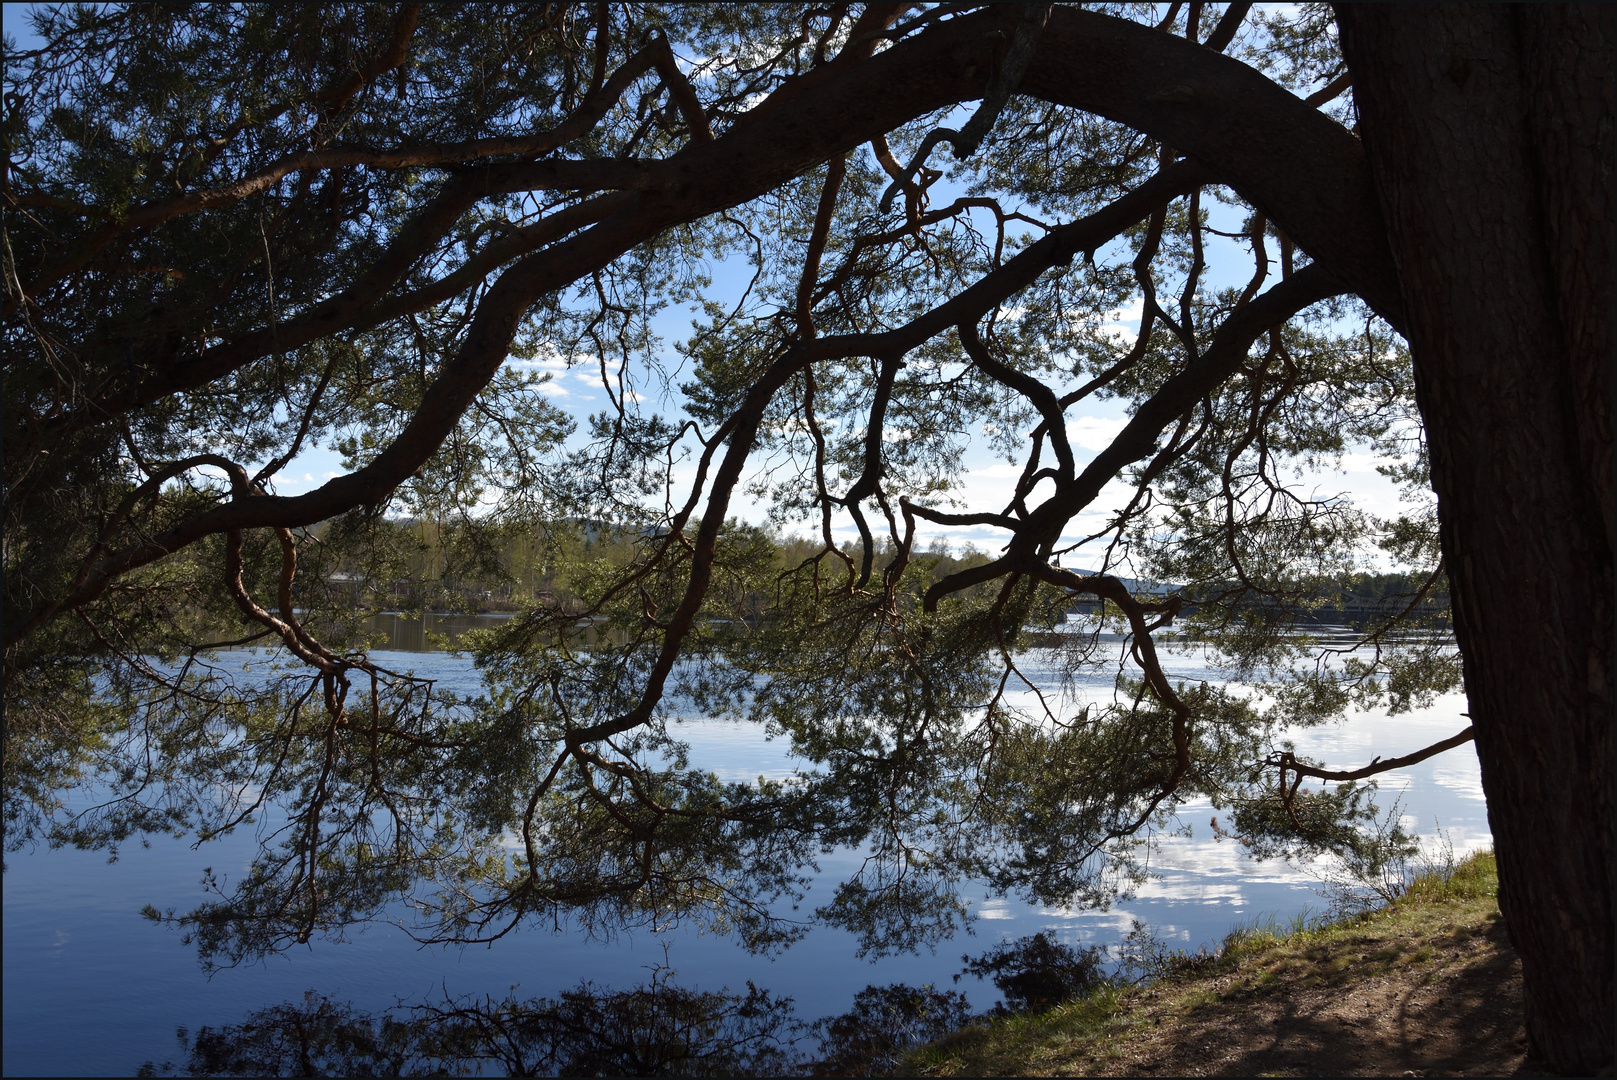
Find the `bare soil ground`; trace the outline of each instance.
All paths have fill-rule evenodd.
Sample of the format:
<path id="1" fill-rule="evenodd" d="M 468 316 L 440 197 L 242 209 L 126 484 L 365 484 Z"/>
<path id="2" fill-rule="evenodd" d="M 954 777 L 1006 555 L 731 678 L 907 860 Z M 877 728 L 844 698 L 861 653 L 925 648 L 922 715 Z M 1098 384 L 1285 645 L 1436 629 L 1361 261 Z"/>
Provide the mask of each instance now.
<path id="1" fill-rule="evenodd" d="M 1217 977 L 1203 992 L 1217 992 L 1218 1000 L 1198 1004 L 1196 993 L 1172 987 L 1145 992 L 1140 1003 L 1142 1029 L 1108 1055 L 1103 1072 L 1114 1075 L 1383 1076 L 1494 1076 L 1519 1074 L 1526 1060 L 1519 965 L 1497 916 L 1483 932 L 1448 934 L 1420 940 L 1371 934 L 1316 947 L 1275 967 Z M 1384 971 L 1358 975 L 1354 963 L 1389 954 Z M 1332 972 L 1345 948 L 1350 962 Z"/>
<path id="2" fill-rule="evenodd" d="M 1216 963 L 1139 988 L 1103 993 L 1038 1016 L 1025 1016 L 965 1030 L 910 1057 L 908 1067 L 921 1075 L 1323 1076 L 1485 1076 L 1538 1075 L 1526 1061 L 1520 970 L 1490 889 L 1471 889 L 1472 895 L 1411 898 L 1356 921 L 1273 940 L 1230 947 Z"/>

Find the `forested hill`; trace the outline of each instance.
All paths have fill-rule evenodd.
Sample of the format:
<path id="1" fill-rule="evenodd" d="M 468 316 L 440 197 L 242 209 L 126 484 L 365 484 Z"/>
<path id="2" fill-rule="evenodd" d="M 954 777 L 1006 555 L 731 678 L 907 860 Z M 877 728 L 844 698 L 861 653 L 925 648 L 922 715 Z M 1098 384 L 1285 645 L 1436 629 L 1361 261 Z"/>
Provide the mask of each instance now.
<path id="1" fill-rule="evenodd" d="M 644 557 L 646 546 L 664 534 L 575 517 L 520 527 L 471 520 L 448 522 L 398 517 L 364 524 L 376 532 L 368 544 L 334 543 L 327 548 L 344 552 L 324 565 L 306 561 L 298 580 L 305 589 L 327 589 L 375 610 L 483 612 L 517 610 L 533 606 L 582 607 L 581 592 L 604 569 L 622 570 Z M 729 578 L 732 593 L 726 604 L 746 616 L 758 616 L 769 606 L 770 583 L 823 553 L 822 541 L 731 520 L 725 527 L 727 546 L 739 562 Z M 965 568 L 984 565 L 990 557 L 967 543 L 961 550 L 938 544 L 916 551 L 910 561 L 911 570 L 926 570 L 927 583 Z M 339 519 L 314 527 L 316 535 L 338 541 L 358 524 Z M 890 561 L 894 553 L 889 542 L 880 561 Z M 857 560 L 858 552 L 850 545 L 842 556 Z"/>
<path id="2" fill-rule="evenodd" d="M 581 607 L 580 587 L 603 568 L 623 569 L 642 557 L 645 544 L 661 535 L 593 520 L 566 518 L 541 527 L 513 527 L 478 521 L 446 522 L 397 517 L 378 523 L 374 541 L 362 548 L 339 543 L 346 553 L 316 574 L 311 566 L 300 575 L 304 588 L 325 588 L 375 610 L 483 612 L 514 611 L 529 607 Z M 1447 611 L 1448 583 L 1412 574 L 1362 573 L 1298 583 L 1287 594 L 1262 593 L 1232 581 L 1190 585 L 1116 576 L 1132 594 L 1159 598 L 1182 594 L 1187 615 L 1202 603 L 1316 619 L 1351 619 L 1395 614 L 1408 607 L 1423 615 Z M 730 521 L 726 530 L 733 551 L 744 556 L 745 570 L 732 578 L 729 607 L 744 619 L 759 618 L 770 606 L 770 583 L 824 552 L 820 539 L 782 533 L 775 528 Z M 926 569 L 928 582 L 989 562 L 990 555 L 968 543 L 958 550 L 940 543 L 919 551 L 912 559 L 913 569 Z M 1085 596 L 1066 607 L 1068 614 L 1093 613 L 1102 606 L 1098 598 Z M 341 521 L 323 523 L 314 530 L 323 536 L 350 527 Z M 895 552 L 890 542 L 880 551 L 878 566 L 891 561 Z M 855 560 L 859 552 L 849 544 L 842 555 Z"/>

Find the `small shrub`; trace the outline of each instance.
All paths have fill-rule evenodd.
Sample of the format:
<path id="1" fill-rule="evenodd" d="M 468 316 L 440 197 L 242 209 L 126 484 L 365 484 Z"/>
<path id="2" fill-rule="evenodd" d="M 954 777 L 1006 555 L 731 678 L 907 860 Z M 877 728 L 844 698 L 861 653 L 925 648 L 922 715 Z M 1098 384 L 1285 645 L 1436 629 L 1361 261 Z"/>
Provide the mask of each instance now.
<path id="1" fill-rule="evenodd" d="M 1446 864 L 1424 867 L 1411 881 L 1406 893 L 1409 899 L 1415 901 L 1475 900 L 1497 896 L 1497 867 L 1492 851 L 1478 852 L 1456 863 L 1450 846 L 1447 852 Z"/>
<path id="2" fill-rule="evenodd" d="M 990 979 L 1006 1000 L 995 1010 L 1000 1013 L 1044 1009 L 1086 994 L 1110 981 L 1102 967 L 1106 957 L 1104 950 L 1097 947 L 1080 948 L 1056 942 L 1041 932 L 1012 942 L 1004 943 L 976 958 L 962 956 L 967 967 L 960 973 Z"/>
<path id="3" fill-rule="evenodd" d="M 1284 943 L 1296 943 L 1339 924 L 1329 916 L 1312 913 L 1306 909 L 1290 916 L 1283 922 L 1274 914 L 1257 916 L 1250 924 L 1235 927 L 1224 938 L 1218 953 L 1219 959 L 1230 960 L 1244 956 L 1256 955 Z"/>
<path id="4" fill-rule="evenodd" d="M 1145 924 L 1135 919 L 1131 933 L 1126 936 L 1119 949 L 1120 968 L 1117 976 L 1133 983 L 1205 973 L 1217 967 L 1222 958 L 1221 954 L 1212 952 L 1204 945 L 1195 952 L 1173 948 L 1156 937 Z"/>
<path id="5" fill-rule="evenodd" d="M 929 985 L 914 987 L 900 983 L 883 986 L 868 986 L 857 994 L 850 1012 L 817 1021 L 812 1027 L 821 1040 L 821 1058 L 810 1066 L 812 1076 L 889 1076 L 905 1051 L 940 1038 L 966 1025 L 973 1017 L 966 995 L 956 991 L 938 991 Z"/>

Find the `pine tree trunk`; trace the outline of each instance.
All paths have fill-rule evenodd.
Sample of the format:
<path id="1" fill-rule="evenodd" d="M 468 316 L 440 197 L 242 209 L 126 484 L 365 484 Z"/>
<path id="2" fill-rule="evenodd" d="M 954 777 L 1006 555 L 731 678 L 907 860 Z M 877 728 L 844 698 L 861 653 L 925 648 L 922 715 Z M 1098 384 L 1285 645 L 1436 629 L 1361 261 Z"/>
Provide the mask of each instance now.
<path id="1" fill-rule="evenodd" d="M 1605 5 L 1346 5 L 1338 6 L 1343 51 L 1353 75 L 1361 130 L 1400 278 L 1465 675 L 1500 874 L 1500 905 L 1523 968 L 1530 1057 L 1559 1072 L 1591 1075 L 1613 1061 L 1613 490 L 1612 453 L 1614 256 L 1613 177 L 1613 8 Z"/>

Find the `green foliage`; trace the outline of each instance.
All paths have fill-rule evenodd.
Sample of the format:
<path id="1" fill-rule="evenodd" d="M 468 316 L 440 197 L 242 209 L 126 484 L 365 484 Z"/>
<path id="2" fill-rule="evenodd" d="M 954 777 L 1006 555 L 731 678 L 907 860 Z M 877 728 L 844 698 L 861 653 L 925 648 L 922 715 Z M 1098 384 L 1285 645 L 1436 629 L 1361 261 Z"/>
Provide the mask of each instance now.
<path id="1" fill-rule="evenodd" d="M 807 925 L 795 910 L 819 855 L 843 847 L 865 858 L 812 918 L 849 929 L 872 955 L 937 943 L 964 924 L 963 880 L 1053 903 L 1107 904 L 1144 880 L 1144 852 L 1188 799 L 1210 798 L 1257 855 L 1334 855 L 1379 873 L 1408 837 L 1376 832 L 1371 784 L 1279 792 L 1275 766 L 1287 729 L 1334 722 L 1361 708 L 1418 709 L 1459 682 L 1409 356 L 1388 328 L 1351 297 L 1293 305 L 1273 329 L 1228 343 L 1243 307 L 1309 270 L 1289 239 L 1232 190 L 1168 194 L 1080 252 L 1060 248 L 1075 222 L 1176 169 L 1172 148 L 1116 123 L 1022 96 L 992 117 L 991 147 L 944 172 L 922 162 L 891 210 L 881 194 L 950 109 L 918 110 L 841 155 L 807 161 L 774 123 L 851 72 L 1000 11 L 938 8 L 877 26 L 863 9 L 790 5 L 176 6 L 41 8 L 41 50 L 6 52 L 4 527 L 6 840 L 108 848 L 150 831 L 209 838 L 252 824 L 266 840 L 250 868 L 191 912 L 153 913 L 187 927 L 207 962 L 236 963 L 406 909 L 424 940 L 492 940 L 526 920 L 567 921 L 598 935 L 689 920 L 763 950 L 785 946 Z M 465 698 L 377 661 L 376 613 L 493 610 L 513 617 L 462 639 L 483 683 Z M 1306 91 L 1339 69 L 1325 8 L 1256 14 L 1237 44 L 1285 85 Z M 690 756 L 679 720 L 693 714 L 760 725 L 792 755 L 789 778 L 723 783 Z M 1368 447 L 1409 497 L 1408 513 L 1383 522 L 1311 480 Z M 1128 657 L 1109 702 L 1030 694 L 1029 660 L 1075 672 Z M 1173 631 L 1262 694 L 1172 682 L 1151 657 Z M 1094 402 L 1156 424 L 1101 468 L 1073 425 Z M 283 469 L 313 446 L 336 452 L 346 471 L 305 496 L 279 498 Z M 1022 467 L 984 506 L 961 506 L 973 443 Z M 728 160 L 738 176 L 680 173 L 707 140 L 752 148 Z M 916 535 L 983 522 L 1007 535 L 988 552 Z M 701 313 L 688 338 L 664 347 L 657 317 L 685 303 Z M 1208 259 L 1236 260 L 1252 254 L 1249 286 L 1212 286 Z M 740 298 L 710 288 L 718 259 L 752 270 Z M 1220 351 L 1223 375 L 1183 401 L 1173 395 Z M 600 394 L 576 418 L 560 406 L 583 375 Z M 1056 633 L 1074 610 L 1099 617 L 1095 633 Z M 1320 628 L 1339 610 L 1355 625 L 1352 645 Z M 97 790 L 96 811 L 67 813 L 73 789 Z M 1115 329 L 1134 305 L 1147 313 L 1138 339 Z M 738 520 L 749 498 L 768 524 Z"/>

